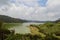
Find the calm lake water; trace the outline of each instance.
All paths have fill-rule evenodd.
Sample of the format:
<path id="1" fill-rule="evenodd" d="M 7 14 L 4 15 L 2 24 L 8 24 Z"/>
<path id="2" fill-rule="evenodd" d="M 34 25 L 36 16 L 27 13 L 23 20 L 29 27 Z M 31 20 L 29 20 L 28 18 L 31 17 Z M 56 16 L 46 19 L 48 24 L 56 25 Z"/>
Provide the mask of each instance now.
<path id="1" fill-rule="evenodd" d="M 22 25 L 18 25 L 17 27 L 9 28 L 15 30 L 15 33 L 25 34 L 26 33 L 30 33 L 30 30 L 28 26 L 31 24 L 37 24 L 35 25 L 39 24 L 43 24 L 41 23 L 37 23 L 30 22 L 26 23 L 22 23 Z"/>

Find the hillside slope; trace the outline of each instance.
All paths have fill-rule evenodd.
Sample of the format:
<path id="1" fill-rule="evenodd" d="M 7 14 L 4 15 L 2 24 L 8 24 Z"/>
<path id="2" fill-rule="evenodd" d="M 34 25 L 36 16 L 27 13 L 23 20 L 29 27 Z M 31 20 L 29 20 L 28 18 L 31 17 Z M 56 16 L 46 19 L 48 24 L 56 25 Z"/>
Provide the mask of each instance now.
<path id="1" fill-rule="evenodd" d="M 17 23 L 21 23 L 19 22 L 23 23 L 21 22 L 26 22 L 26 20 L 19 19 L 10 17 L 9 16 L 1 15 L 0 16 L 0 21 L 2 21 L 8 23 L 14 23 L 12 22 Z"/>

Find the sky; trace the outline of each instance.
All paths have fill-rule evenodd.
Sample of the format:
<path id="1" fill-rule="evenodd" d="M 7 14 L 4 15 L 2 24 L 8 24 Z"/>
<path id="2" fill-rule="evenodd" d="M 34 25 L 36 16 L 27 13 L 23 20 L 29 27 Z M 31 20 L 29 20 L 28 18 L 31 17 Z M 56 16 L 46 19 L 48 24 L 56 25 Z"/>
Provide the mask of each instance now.
<path id="1" fill-rule="evenodd" d="M 47 20 L 51 21 L 49 20 L 53 21 L 58 19 L 59 17 L 60 19 L 60 0 L 0 0 L 0 15 L 6 15 L 16 18 L 24 19 L 29 20 L 34 20 L 45 21 L 49 21 Z"/>

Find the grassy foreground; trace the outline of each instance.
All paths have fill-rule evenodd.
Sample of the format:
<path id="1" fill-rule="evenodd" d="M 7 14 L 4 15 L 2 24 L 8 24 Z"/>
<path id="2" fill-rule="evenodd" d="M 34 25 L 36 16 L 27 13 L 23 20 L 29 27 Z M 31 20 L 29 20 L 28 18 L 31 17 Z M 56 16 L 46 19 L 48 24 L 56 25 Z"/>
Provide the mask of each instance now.
<path id="1" fill-rule="evenodd" d="M 6 24 L 6 25 L 4 25 L 5 27 L 3 27 L 3 23 L 2 22 L 0 23 L 0 40 L 60 40 L 60 22 L 57 22 L 57 23 L 51 23 L 51 22 L 48 22 L 43 24 L 39 24 L 39 25 L 31 24 L 31 25 L 29 25 L 29 28 L 30 28 L 31 33 L 28 33 L 28 34 L 19 34 L 19 33 L 17 33 L 15 34 L 15 30 L 9 30 L 9 29 L 7 29 L 8 26 L 12 24 L 8 24 L 8 25 Z M 12 25 L 11 27 L 15 24 Z M 5 28 L 6 27 L 6 29 Z M 16 25 L 15 25 L 16 26 Z M 6 27 L 7 26 L 7 27 Z M 10 28 L 10 27 L 9 27 Z"/>
<path id="2" fill-rule="evenodd" d="M 16 27 L 20 25 L 22 25 L 22 23 L 3 23 L 3 28 L 7 28 L 5 29 Z"/>

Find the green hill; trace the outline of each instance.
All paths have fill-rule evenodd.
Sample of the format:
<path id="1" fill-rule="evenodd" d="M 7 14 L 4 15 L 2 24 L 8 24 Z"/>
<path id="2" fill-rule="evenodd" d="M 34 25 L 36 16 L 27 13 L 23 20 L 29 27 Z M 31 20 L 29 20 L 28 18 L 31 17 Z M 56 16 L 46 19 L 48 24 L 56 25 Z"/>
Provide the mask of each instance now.
<path id="1" fill-rule="evenodd" d="M 26 22 L 28 21 L 16 18 L 13 18 L 8 16 L 2 15 L 0 15 L 0 21 L 7 23 L 21 23 L 19 22 L 23 23 L 21 22 Z"/>

